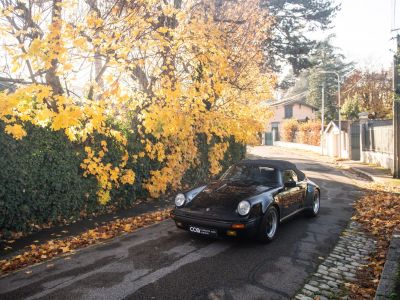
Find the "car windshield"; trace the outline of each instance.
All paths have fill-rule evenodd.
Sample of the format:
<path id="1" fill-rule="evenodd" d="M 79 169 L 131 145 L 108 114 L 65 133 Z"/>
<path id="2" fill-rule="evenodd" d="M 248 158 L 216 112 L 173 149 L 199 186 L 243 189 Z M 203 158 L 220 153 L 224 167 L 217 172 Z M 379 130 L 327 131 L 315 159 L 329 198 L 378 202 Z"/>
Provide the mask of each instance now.
<path id="1" fill-rule="evenodd" d="M 221 180 L 226 180 L 231 182 L 240 183 L 256 184 L 270 186 L 274 186 L 279 184 L 279 174 L 277 170 L 273 168 L 269 167 L 249 165 L 234 165 L 225 172 L 221 178 Z"/>

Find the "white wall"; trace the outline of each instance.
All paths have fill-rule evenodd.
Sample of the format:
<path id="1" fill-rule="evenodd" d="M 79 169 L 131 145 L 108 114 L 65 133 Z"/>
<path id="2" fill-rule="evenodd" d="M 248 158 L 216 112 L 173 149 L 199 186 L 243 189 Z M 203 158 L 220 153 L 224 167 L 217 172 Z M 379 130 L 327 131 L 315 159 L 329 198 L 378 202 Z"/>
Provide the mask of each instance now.
<path id="1" fill-rule="evenodd" d="M 322 143 L 323 147 L 323 155 L 325 155 L 331 157 L 339 157 L 339 134 L 334 132 L 331 129 L 328 133 L 324 134 Z M 341 158 L 349 158 L 349 136 L 347 132 L 343 131 L 341 133 L 341 148 L 342 146 Z"/>
<path id="2" fill-rule="evenodd" d="M 380 152 L 364 151 L 362 151 L 361 156 L 361 161 L 367 163 L 375 164 L 387 169 L 390 169 L 393 173 L 394 169 L 394 161 L 393 154 L 384 153 Z"/>

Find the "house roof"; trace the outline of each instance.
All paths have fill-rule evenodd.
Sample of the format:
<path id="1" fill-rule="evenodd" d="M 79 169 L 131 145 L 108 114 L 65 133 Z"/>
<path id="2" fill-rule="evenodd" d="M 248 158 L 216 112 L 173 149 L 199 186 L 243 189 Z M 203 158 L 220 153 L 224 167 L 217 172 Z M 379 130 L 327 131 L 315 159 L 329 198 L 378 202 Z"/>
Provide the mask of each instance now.
<path id="1" fill-rule="evenodd" d="M 324 131 L 324 133 L 328 133 L 329 131 L 332 127 L 337 129 L 338 131 L 339 129 L 339 122 L 337 121 L 331 121 L 327 126 Z M 348 128 L 348 122 L 347 120 L 343 120 L 342 122 L 341 120 L 341 130 L 345 132 L 347 132 Z"/>
<path id="2" fill-rule="evenodd" d="M 304 99 L 295 98 L 289 99 L 291 98 L 281 101 L 273 102 L 269 105 L 273 107 L 284 105 L 297 104 L 295 103 L 299 104 L 312 108 L 315 110 L 318 110 L 318 108 L 314 106 L 307 103 Z"/>

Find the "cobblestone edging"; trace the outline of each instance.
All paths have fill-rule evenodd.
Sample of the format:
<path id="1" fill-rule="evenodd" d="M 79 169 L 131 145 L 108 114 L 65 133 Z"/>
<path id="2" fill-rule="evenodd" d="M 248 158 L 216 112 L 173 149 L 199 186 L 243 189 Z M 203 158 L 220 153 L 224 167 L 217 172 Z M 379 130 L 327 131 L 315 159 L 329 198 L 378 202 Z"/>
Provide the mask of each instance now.
<path id="1" fill-rule="evenodd" d="M 384 268 L 382 272 L 380 281 L 376 292 L 375 299 L 376 300 L 390 299 L 391 295 L 395 288 L 396 278 L 398 271 L 400 260 L 400 226 L 393 234 L 388 251 Z"/>
<path id="2" fill-rule="evenodd" d="M 294 298 L 300 300 L 311 300 L 318 296 L 320 300 L 335 299 L 347 299 L 346 293 L 344 287 L 345 283 L 356 281 L 356 272 L 366 263 L 370 253 L 374 251 L 376 242 L 372 237 L 368 235 L 362 230 L 361 225 L 354 221 L 351 221 L 340 237 L 338 242 L 328 257 L 319 265 L 318 269 L 307 282 L 302 289 Z"/>

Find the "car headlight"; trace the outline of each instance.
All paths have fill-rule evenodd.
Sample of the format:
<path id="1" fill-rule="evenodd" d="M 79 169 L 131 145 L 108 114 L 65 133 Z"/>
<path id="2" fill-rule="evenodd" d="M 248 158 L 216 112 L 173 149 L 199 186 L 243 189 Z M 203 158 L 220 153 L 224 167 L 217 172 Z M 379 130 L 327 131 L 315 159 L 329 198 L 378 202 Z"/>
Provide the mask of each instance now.
<path id="1" fill-rule="evenodd" d="M 183 206 L 186 200 L 186 198 L 184 194 L 180 193 L 175 197 L 175 204 L 178 208 L 179 207 Z"/>
<path id="2" fill-rule="evenodd" d="M 251 206 L 249 202 L 247 201 L 241 201 L 238 205 L 237 210 L 240 215 L 244 216 L 248 214 L 250 210 Z"/>

